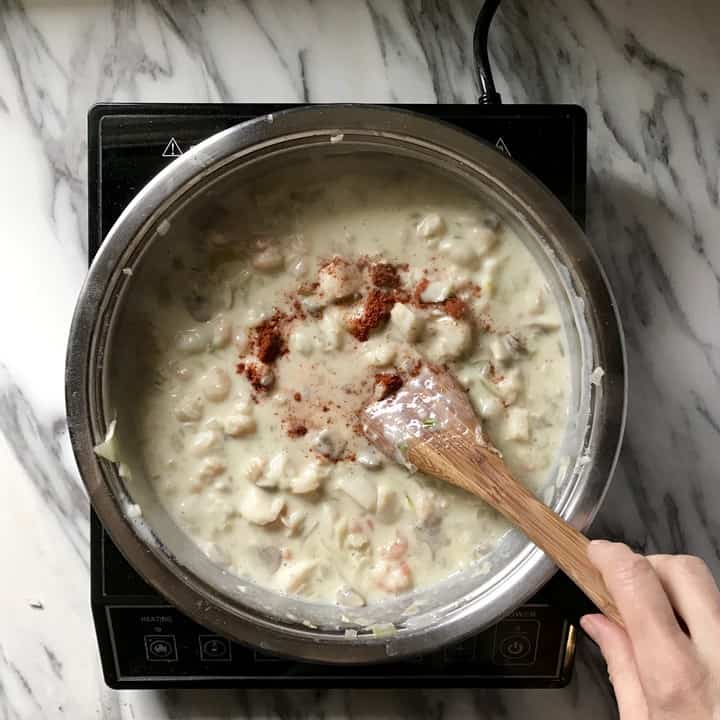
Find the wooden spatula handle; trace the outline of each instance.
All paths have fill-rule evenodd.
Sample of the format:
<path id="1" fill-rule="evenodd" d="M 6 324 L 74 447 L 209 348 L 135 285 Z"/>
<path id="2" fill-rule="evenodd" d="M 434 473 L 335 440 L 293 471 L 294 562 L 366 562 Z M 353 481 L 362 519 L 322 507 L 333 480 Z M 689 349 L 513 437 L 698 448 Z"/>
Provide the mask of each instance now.
<path id="1" fill-rule="evenodd" d="M 512 520 L 511 513 L 515 516 L 514 521 L 533 542 L 551 557 L 554 561 L 584 592 L 602 613 L 622 627 L 623 623 L 621 616 L 612 599 L 599 572 L 590 561 L 587 554 L 589 539 L 567 523 L 558 515 L 521 486 L 526 496 L 523 500 L 519 494 L 507 505 L 506 517 Z M 523 522 L 521 523 L 516 502 L 523 502 Z"/>
<path id="2" fill-rule="evenodd" d="M 540 501 L 521 484 L 510 476 L 503 462 L 498 456 L 474 443 L 457 447 L 457 453 L 445 447 L 442 454 L 434 454 L 433 448 L 420 443 L 410 451 L 409 459 L 425 471 L 443 478 L 480 497 L 506 517 L 520 529 L 568 575 L 606 616 L 622 627 L 624 623 L 599 573 L 587 556 L 588 538 L 567 523 L 562 518 Z"/>

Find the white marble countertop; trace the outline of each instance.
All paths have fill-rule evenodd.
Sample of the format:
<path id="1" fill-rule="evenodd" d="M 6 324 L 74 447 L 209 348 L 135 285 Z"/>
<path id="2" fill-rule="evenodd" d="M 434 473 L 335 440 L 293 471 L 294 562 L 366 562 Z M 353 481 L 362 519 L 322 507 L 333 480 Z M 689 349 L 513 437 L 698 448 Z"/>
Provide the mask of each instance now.
<path id="1" fill-rule="evenodd" d="M 0 3 L 0 236 L 3 257 L 0 279 L 0 577 L 0 718 L 20 718 L 344 718 L 614 718 L 616 713 L 603 665 L 589 643 L 582 645 L 572 685 L 561 691 L 498 691 L 114 692 L 103 687 L 89 608 L 88 507 L 72 458 L 64 422 L 63 373 L 66 332 L 86 266 L 86 110 L 95 101 L 343 100 L 472 102 L 477 93 L 469 49 L 477 0 L 442 3 L 392 0 L 170 1 L 124 2 L 9 0 Z M 589 232 L 616 289 L 627 333 L 631 391 L 629 421 L 619 471 L 594 530 L 651 551 L 686 551 L 702 555 L 717 572 L 720 568 L 720 396 L 720 123 L 719 4 L 713 0 L 548 0 L 506 0 L 494 25 L 491 44 L 500 91 L 507 102 L 576 102 L 585 106 L 589 116 Z"/>

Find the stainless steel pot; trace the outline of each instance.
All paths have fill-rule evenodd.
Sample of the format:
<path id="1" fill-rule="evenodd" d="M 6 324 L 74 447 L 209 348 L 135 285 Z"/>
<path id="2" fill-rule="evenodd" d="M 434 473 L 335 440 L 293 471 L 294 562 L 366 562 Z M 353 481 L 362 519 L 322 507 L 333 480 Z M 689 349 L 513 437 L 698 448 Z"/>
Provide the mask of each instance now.
<path id="1" fill-rule="evenodd" d="M 298 108 L 238 125 L 203 142 L 166 168 L 137 195 L 110 231 L 94 261 L 79 298 L 71 330 L 67 358 L 67 413 L 73 448 L 93 506 L 118 547 L 140 574 L 172 603 L 201 624 L 229 637 L 286 656 L 336 663 L 371 663 L 426 652 L 492 624 L 534 594 L 555 572 L 552 563 L 519 532 L 510 532 L 491 556 L 489 572 L 468 571 L 430 589 L 371 608 L 352 618 L 359 629 L 357 636 L 343 632 L 347 624 L 340 609 L 286 598 L 238 580 L 212 564 L 173 523 L 141 476 L 127 486 L 113 465 L 97 458 L 92 447 L 103 439 L 112 414 L 133 389 L 113 386 L 113 367 L 127 365 L 140 350 L 123 341 L 123 311 L 146 254 L 162 244 L 166 227 L 189 209 L 196 209 L 233 183 L 248 182 L 261 171 L 301 157 L 367 153 L 425 165 L 462 183 L 492 205 L 515 228 L 543 268 L 561 306 L 573 369 L 573 420 L 565 444 L 567 462 L 556 467 L 556 480 L 546 498 L 564 518 L 582 530 L 589 525 L 601 503 L 613 470 L 624 426 L 625 402 L 624 348 L 615 304 L 604 275 L 582 231 L 558 200 L 527 172 L 483 142 L 449 125 L 410 112 L 378 107 L 345 105 Z M 601 384 L 590 383 L 591 371 L 598 366 L 605 370 Z M 137 500 L 143 506 L 142 518 L 127 510 Z M 392 633 L 377 632 L 377 627 L 392 627 Z"/>

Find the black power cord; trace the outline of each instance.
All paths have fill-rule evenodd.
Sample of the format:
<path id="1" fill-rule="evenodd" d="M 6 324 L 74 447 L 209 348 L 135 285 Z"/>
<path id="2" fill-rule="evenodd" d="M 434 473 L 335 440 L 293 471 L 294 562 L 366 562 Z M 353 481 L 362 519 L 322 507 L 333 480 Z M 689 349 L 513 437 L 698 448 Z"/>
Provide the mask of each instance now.
<path id="1" fill-rule="evenodd" d="M 473 37 L 473 45 L 476 68 L 480 89 L 479 104 L 501 104 L 501 98 L 495 87 L 488 52 L 488 39 L 489 31 L 492 20 L 501 0 L 485 0 L 478 14 Z"/>

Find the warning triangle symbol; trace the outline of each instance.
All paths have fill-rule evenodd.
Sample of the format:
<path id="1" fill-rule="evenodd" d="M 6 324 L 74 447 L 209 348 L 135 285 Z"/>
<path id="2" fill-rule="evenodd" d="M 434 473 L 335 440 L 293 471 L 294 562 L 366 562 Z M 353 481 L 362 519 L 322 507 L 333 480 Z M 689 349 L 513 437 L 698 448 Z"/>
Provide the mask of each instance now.
<path id="1" fill-rule="evenodd" d="M 173 157 L 173 158 L 181 156 L 183 152 L 174 137 L 172 137 L 163 150 L 162 157 Z"/>
<path id="2" fill-rule="evenodd" d="M 496 148 L 501 152 L 509 157 L 513 157 L 512 156 L 505 142 L 502 137 L 499 137 L 495 144 Z"/>

